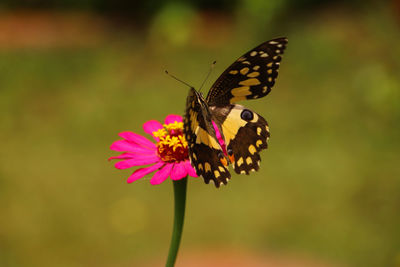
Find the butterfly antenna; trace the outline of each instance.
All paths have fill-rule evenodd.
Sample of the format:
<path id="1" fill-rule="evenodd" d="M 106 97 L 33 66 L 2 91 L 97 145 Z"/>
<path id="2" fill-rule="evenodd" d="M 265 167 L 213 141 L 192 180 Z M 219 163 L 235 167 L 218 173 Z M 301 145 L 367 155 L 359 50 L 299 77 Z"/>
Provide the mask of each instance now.
<path id="1" fill-rule="evenodd" d="M 194 89 L 194 87 L 178 78 L 171 74 L 166 70 L 165 69 L 165 73 L 171 77 L 172 78 L 180 82 L 189 87 Z"/>
<path id="2" fill-rule="evenodd" d="M 209 70 L 199 89 L 198 91 L 200 92 L 205 83 L 208 79 L 216 63 L 216 61 L 214 61 L 211 65 Z"/>

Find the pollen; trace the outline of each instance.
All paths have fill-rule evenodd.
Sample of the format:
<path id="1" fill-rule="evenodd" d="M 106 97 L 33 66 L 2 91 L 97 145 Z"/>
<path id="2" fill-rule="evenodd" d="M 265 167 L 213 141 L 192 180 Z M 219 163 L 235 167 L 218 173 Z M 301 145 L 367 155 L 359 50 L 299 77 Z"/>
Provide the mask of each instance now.
<path id="1" fill-rule="evenodd" d="M 167 129 L 162 128 L 158 130 L 154 132 L 153 131 L 153 136 L 158 138 L 163 137 L 164 137 L 168 134 L 166 130 Z"/>
<path id="2" fill-rule="evenodd" d="M 183 134 L 183 122 L 176 122 L 162 125 L 165 127 L 153 132 L 153 135 L 160 139 L 157 143 L 157 150 L 159 157 L 165 162 L 170 162 L 168 163 L 184 161 L 188 159 L 188 144 Z"/>
<path id="3" fill-rule="evenodd" d="M 166 124 L 164 124 L 164 126 L 168 131 L 175 130 L 181 130 L 182 132 L 183 128 L 183 122 L 179 122 L 175 121 L 174 123 Z"/>

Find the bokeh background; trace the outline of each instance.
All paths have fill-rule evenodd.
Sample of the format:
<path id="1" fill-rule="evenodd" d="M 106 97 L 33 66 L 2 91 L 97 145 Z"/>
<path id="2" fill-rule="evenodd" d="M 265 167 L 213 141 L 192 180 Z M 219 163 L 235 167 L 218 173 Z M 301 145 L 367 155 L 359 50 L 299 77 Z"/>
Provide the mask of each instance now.
<path id="1" fill-rule="evenodd" d="M 173 204 L 172 186 L 169 180 L 158 186 L 151 186 L 148 177 L 128 185 L 125 180 L 133 170 L 116 170 L 106 158 L 118 154 L 108 149 L 120 131 L 133 131 L 144 135 L 141 124 L 151 119 L 163 120 L 170 113 L 183 114 L 188 88 L 164 74 L 165 69 L 197 87 L 202 83 L 212 61 L 217 60 L 217 64 L 205 87 L 209 87 L 224 69 L 244 52 L 264 41 L 281 36 L 288 36 L 289 42 L 275 87 L 269 97 L 244 103 L 264 116 L 271 126 L 270 148 L 263 152 L 261 171 L 250 176 L 234 175 L 228 186 L 217 189 L 194 177 L 189 180 L 186 220 L 178 266 L 288 266 L 400 266 L 400 1 L 248 0 L 186 1 L 28 0 L 1 0 L 0 7 L 0 183 L 0 266 L 162 266 L 167 253 L 172 228 Z"/>

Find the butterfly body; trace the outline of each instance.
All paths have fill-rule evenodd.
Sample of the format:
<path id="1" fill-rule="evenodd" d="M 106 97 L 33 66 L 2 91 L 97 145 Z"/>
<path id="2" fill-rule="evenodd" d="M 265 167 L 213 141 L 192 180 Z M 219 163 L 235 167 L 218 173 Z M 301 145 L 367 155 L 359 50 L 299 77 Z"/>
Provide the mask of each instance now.
<path id="1" fill-rule="evenodd" d="M 242 100 L 259 98 L 268 94 L 275 82 L 282 54 L 287 44 L 287 38 L 277 38 L 264 43 L 243 55 L 224 71 L 211 88 L 206 98 L 192 87 L 187 97 L 186 110 L 184 121 L 184 132 L 189 145 L 189 157 L 192 165 L 199 176 L 203 176 L 207 185 L 212 179 L 217 187 L 227 183 L 231 176 L 227 167 L 231 163 L 236 173 L 241 174 L 248 174 L 259 169 L 261 159 L 259 154 L 261 150 L 266 149 L 269 136 L 269 128 L 266 120 L 259 114 L 235 103 Z"/>

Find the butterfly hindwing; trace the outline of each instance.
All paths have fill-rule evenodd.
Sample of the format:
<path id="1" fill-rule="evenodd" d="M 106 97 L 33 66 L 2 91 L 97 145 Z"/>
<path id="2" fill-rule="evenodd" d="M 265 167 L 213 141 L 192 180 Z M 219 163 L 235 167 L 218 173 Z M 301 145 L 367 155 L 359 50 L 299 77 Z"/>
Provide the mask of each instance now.
<path id="1" fill-rule="evenodd" d="M 199 144 L 189 150 L 191 161 L 196 171 L 197 175 L 202 176 L 207 185 L 210 181 L 210 180 L 214 181 L 215 186 L 219 188 L 221 184 L 227 184 L 227 183 L 231 176 L 226 166 L 221 163 L 216 150 L 206 145 L 202 144 Z"/>
<path id="2" fill-rule="evenodd" d="M 231 176 L 227 168 L 227 162 L 216 136 L 215 131 L 212 125 L 209 111 L 204 102 L 195 90 L 191 89 L 187 99 L 187 105 L 184 123 L 185 127 L 184 126 L 185 137 L 188 142 L 189 157 L 192 165 L 196 171 L 197 175 L 202 176 L 207 184 L 212 180 L 218 188 L 222 183 L 226 184 L 228 180 Z"/>
<path id="3" fill-rule="evenodd" d="M 267 142 L 269 138 L 269 128 L 266 120 L 258 114 L 240 105 L 236 104 L 223 107 L 218 107 L 214 106 L 210 107 L 214 119 L 220 126 L 224 137 L 227 153 L 236 173 L 244 174 L 248 174 L 252 171 L 258 171 L 260 164 L 260 151 L 267 148 Z"/>
<path id="4" fill-rule="evenodd" d="M 209 105 L 223 106 L 247 99 L 256 99 L 266 96 L 271 90 L 278 75 L 278 70 L 281 60 L 281 56 L 286 48 L 287 38 L 277 38 L 263 43 L 245 54 L 228 67 L 212 86 L 207 96 L 206 101 Z"/>

